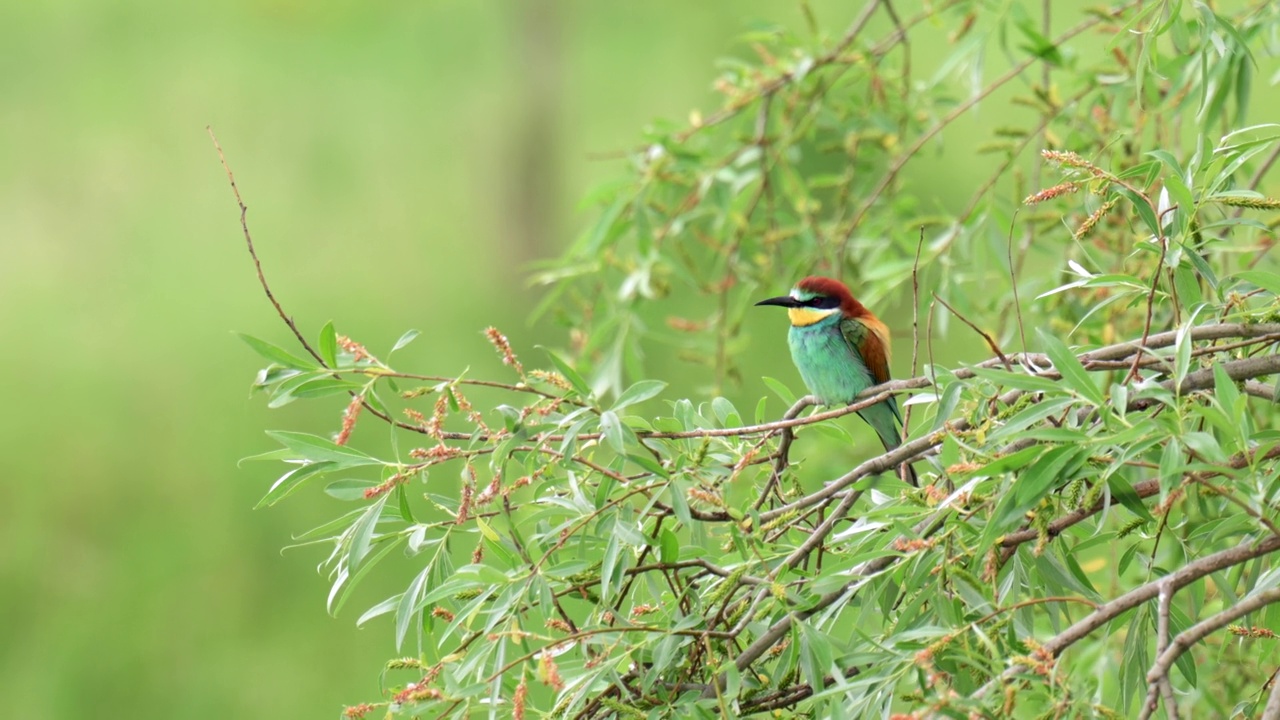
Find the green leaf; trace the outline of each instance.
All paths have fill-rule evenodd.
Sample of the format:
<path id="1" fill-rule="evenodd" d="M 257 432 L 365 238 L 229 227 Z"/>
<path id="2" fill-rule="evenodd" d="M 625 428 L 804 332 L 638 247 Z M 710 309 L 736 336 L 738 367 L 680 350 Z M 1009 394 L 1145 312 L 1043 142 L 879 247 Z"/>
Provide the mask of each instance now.
<path id="1" fill-rule="evenodd" d="M 1031 375 L 1025 372 L 1010 372 L 1003 369 L 975 367 L 971 369 L 977 377 L 991 381 L 1003 387 L 1056 394 L 1060 394 L 1062 390 L 1061 384 L 1053 379 Z"/>
<path id="2" fill-rule="evenodd" d="M 329 461 L 342 468 L 380 464 L 381 461 L 355 449 L 345 446 L 340 446 L 326 439 L 306 433 L 282 431 L 266 431 L 268 435 L 279 442 L 302 459 L 314 461 Z"/>
<path id="3" fill-rule="evenodd" d="M 1280 295 L 1280 274 L 1266 271 L 1252 270 L 1247 270 L 1236 273 L 1234 277 L 1254 285 L 1275 295 Z"/>
<path id="4" fill-rule="evenodd" d="M 807 683 L 816 690 L 821 690 L 825 685 L 825 676 L 832 665 L 833 659 L 833 651 L 829 638 L 824 634 L 810 626 L 807 622 L 798 620 L 794 623 L 799 629 L 800 639 L 800 661 L 802 676 Z"/>
<path id="5" fill-rule="evenodd" d="M 678 538 L 674 532 L 667 528 L 663 528 L 660 537 L 660 561 L 665 564 L 675 563 L 679 561 L 680 551 Z"/>
<path id="6" fill-rule="evenodd" d="M 761 378 L 765 385 L 789 406 L 794 405 L 798 398 L 788 387 L 781 382 L 771 377 L 766 376 Z"/>
<path id="7" fill-rule="evenodd" d="M 668 386 L 666 382 L 654 380 L 643 380 L 634 384 L 621 394 L 612 407 L 612 411 L 618 411 L 631 405 L 639 403 L 656 396 Z"/>
<path id="8" fill-rule="evenodd" d="M 1117 193 L 1128 199 L 1136 212 L 1152 236 L 1160 236 L 1161 232 L 1155 212 L 1144 197 L 1127 188 L 1117 188 Z"/>
<path id="9" fill-rule="evenodd" d="M 1024 467 L 1046 449 L 1039 445 L 1033 445 L 1010 454 L 1000 457 L 973 471 L 972 473 L 990 477 Z"/>
<path id="10" fill-rule="evenodd" d="M 408 523 L 417 523 L 408 500 L 408 493 L 403 483 L 396 486 L 395 492 L 397 499 L 402 520 Z"/>
<path id="11" fill-rule="evenodd" d="M 1105 402 L 1102 393 L 1078 359 L 1059 339 L 1041 330 L 1039 333 L 1047 354 L 1067 385 L 1096 406 L 1101 406 Z"/>
<path id="12" fill-rule="evenodd" d="M 419 611 L 417 605 L 419 599 L 423 592 L 432 567 L 428 564 L 412 581 L 396 605 L 395 624 L 395 641 L 397 652 L 401 649 L 410 624 Z"/>
<path id="13" fill-rule="evenodd" d="M 255 505 L 255 509 L 273 505 L 280 500 L 295 492 L 305 480 L 322 475 L 338 468 L 336 463 L 325 461 L 308 463 L 287 472 L 275 481 L 261 500 Z"/>
<path id="14" fill-rule="evenodd" d="M 1035 462 L 1019 473 L 1010 490 L 1004 493 L 984 531 L 979 547 L 985 548 L 990 547 L 1009 529 L 1017 524 L 1024 515 L 1061 484 L 1058 480 L 1066 467 L 1083 449 L 1079 446 L 1063 446 L 1049 449 L 1039 456 Z M 1044 446 L 1034 446 L 1025 450 L 1035 450 L 1039 453 L 1044 450 Z"/>
<path id="15" fill-rule="evenodd" d="M 305 370 L 314 370 L 319 369 L 315 362 L 302 359 L 277 346 L 249 335 L 237 333 L 238 337 L 247 344 L 262 357 L 273 362 L 286 367 Z"/>
<path id="16" fill-rule="evenodd" d="M 685 493 L 687 489 L 684 483 L 676 480 L 672 480 L 667 483 L 668 496 L 672 510 L 678 520 L 687 527 L 693 525 L 691 514 Z"/>
<path id="17" fill-rule="evenodd" d="M 328 321 L 321 330 L 318 341 L 318 351 L 327 366 L 332 367 L 337 367 L 337 348 L 336 333 L 332 321 Z"/>
<path id="18" fill-rule="evenodd" d="M 741 425 L 742 421 L 740 415 L 730 400 L 721 396 L 717 396 L 712 399 L 711 404 L 712 410 L 716 416 L 722 427 L 729 427 Z"/>
<path id="19" fill-rule="evenodd" d="M 1175 358 L 1174 383 L 1175 391 L 1179 388 L 1190 367 L 1192 343 L 1188 326 L 1184 325 L 1177 330 L 1175 345 Z"/>
<path id="20" fill-rule="evenodd" d="M 1181 446 L 1177 438 L 1171 437 L 1165 441 L 1159 464 L 1159 477 L 1170 479 L 1181 477 L 1182 473 L 1183 460 Z"/>
<path id="21" fill-rule="evenodd" d="M 630 461 L 638 465 L 646 471 L 663 478 L 668 478 L 670 474 L 667 469 L 663 467 L 661 463 L 651 455 L 640 453 L 632 453 L 627 456 Z"/>
<path id="22" fill-rule="evenodd" d="M 627 441 L 627 431 L 614 411 L 606 411 L 601 414 L 600 427 L 606 441 L 615 452 L 625 453 Z"/>
<path id="23" fill-rule="evenodd" d="M 1153 521 L 1154 519 L 1150 512 L 1130 483 L 1122 476 L 1118 474 L 1112 474 L 1107 480 L 1108 488 L 1113 498 L 1136 515 L 1148 521 Z"/>
<path id="24" fill-rule="evenodd" d="M 392 354 L 408 345 L 420 335 L 419 331 L 414 329 L 410 329 L 403 334 L 395 343 L 388 355 Z"/>
<path id="25" fill-rule="evenodd" d="M 335 603 L 332 591 L 329 600 L 329 612 L 334 615 L 338 614 L 352 595 L 353 591 L 378 563 L 394 550 L 399 547 L 404 540 L 404 536 L 396 536 L 382 543 L 379 550 L 362 563 L 359 570 L 350 575 L 348 580 L 340 589 Z"/>
<path id="26" fill-rule="evenodd" d="M 369 620 L 391 612 L 397 607 L 402 594 L 398 594 L 378 603 L 370 608 L 357 619 L 356 623 L 357 627 L 362 626 Z"/>
<path id="27" fill-rule="evenodd" d="M 385 493 L 373 503 L 360 517 L 351 528 L 351 535 L 350 548 L 348 554 L 348 568 L 353 572 L 359 569 L 360 564 L 367 555 L 377 525 L 386 502 L 390 495 Z"/>
<path id="28" fill-rule="evenodd" d="M 1184 612 L 1178 603 L 1171 603 L 1170 608 L 1169 627 L 1170 635 L 1176 636 L 1191 627 L 1193 623 Z M 1175 663 L 1189 684 L 1194 688 L 1197 683 L 1197 671 L 1195 655 L 1189 651 L 1181 654 Z"/>
<path id="29" fill-rule="evenodd" d="M 610 533 L 604 554 L 601 570 L 601 600 L 606 603 L 611 600 L 616 570 L 619 566 L 618 562 L 621 551 L 621 544 L 616 533 Z"/>
<path id="30" fill-rule="evenodd" d="M 268 408 L 277 408 L 299 399 L 316 398 L 362 390 L 365 385 L 356 382 L 334 378 L 326 374 L 321 377 L 312 378 L 296 386 L 287 389 L 276 395 L 268 404 Z"/>
<path id="31" fill-rule="evenodd" d="M 1229 414 L 1234 412 L 1241 396 L 1239 389 L 1229 376 L 1221 363 L 1215 363 L 1213 367 L 1215 395 L 1222 410 Z"/>
<path id="32" fill-rule="evenodd" d="M 375 482 L 367 480 L 355 479 L 343 479 L 332 482 L 324 488 L 324 493 L 336 499 L 346 501 L 363 500 L 365 491 L 369 488 L 377 486 Z"/>
<path id="33" fill-rule="evenodd" d="M 571 365 L 550 349 L 542 346 L 536 346 L 545 351 L 560 373 L 571 385 L 578 394 L 584 397 L 589 397 L 590 393 L 589 386 L 582 377 Z"/>
<path id="34" fill-rule="evenodd" d="M 1079 445 L 1052 447 L 1020 474 L 1014 484 L 1011 492 L 1006 493 L 992 519 L 991 524 L 1001 529 L 1011 521 L 1015 520 L 1034 507 L 1045 497 L 1062 484 L 1064 470 L 1081 452 L 1086 452 L 1085 448 Z"/>

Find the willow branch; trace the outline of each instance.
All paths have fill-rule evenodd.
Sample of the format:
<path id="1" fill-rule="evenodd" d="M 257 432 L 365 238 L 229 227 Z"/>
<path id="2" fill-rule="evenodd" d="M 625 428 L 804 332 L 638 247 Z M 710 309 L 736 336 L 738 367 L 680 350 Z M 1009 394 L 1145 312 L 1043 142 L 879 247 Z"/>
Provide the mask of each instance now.
<path id="1" fill-rule="evenodd" d="M 1271 589 L 1246 598 L 1235 605 L 1196 624 L 1176 636 L 1161 650 L 1146 677 L 1148 682 L 1154 686 L 1158 684 L 1168 686 L 1170 670 L 1177 659 L 1210 634 L 1245 615 L 1280 601 L 1280 589 Z M 1170 686 L 1167 692 L 1162 688 L 1161 693 L 1165 694 L 1166 710 L 1175 718 L 1176 712 L 1169 703 L 1172 696 L 1172 690 Z M 1148 706 L 1153 699 L 1148 695 Z M 1144 713 L 1144 717 L 1150 716 Z"/>
<path id="2" fill-rule="evenodd" d="M 1259 541 L 1247 540 L 1239 545 L 1193 561 L 1167 576 L 1142 585 L 1100 606 L 1097 610 L 1074 624 L 1061 633 L 1041 645 L 1042 651 L 1055 658 L 1074 644 L 1125 612 L 1154 598 L 1166 582 L 1175 591 L 1210 574 L 1280 550 L 1280 536 L 1270 535 Z M 997 684 L 1011 680 L 1027 668 L 1019 663 L 1005 671 L 999 678 L 991 680 L 974 693 L 973 698 L 980 698 L 993 690 Z"/>

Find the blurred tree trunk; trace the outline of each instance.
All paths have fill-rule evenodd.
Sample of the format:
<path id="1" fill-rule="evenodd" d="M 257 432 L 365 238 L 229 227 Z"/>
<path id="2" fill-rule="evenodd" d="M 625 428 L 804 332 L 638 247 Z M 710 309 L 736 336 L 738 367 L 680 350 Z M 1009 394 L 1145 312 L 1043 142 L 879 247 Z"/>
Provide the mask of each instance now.
<path id="1" fill-rule="evenodd" d="M 506 232 L 513 250 L 511 268 L 516 269 L 532 260 L 552 256 L 562 249 L 558 241 L 561 200 L 561 168 L 558 158 L 558 138 L 562 97 L 562 0 L 517 0 L 512 3 L 519 93 L 511 125 L 510 155 L 512 161 L 503 192 Z"/>

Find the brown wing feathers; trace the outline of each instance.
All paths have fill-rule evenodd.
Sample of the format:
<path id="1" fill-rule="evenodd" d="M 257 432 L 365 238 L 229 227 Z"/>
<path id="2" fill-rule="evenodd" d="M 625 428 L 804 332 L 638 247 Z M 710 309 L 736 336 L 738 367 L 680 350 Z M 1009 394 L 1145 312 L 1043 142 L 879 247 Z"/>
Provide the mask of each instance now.
<path id="1" fill-rule="evenodd" d="M 839 298 L 841 311 L 845 318 L 861 323 L 869 332 L 863 333 L 857 349 L 870 370 L 877 383 L 887 382 L 890 378 L 889 372 L 890 358 L 890 335 L 887 326 L 853 296 L 844 284 L 835 279 L 818 276 L 810 276 L 801 280 L 797 285 L 801 289 L 812 293 Z"/>

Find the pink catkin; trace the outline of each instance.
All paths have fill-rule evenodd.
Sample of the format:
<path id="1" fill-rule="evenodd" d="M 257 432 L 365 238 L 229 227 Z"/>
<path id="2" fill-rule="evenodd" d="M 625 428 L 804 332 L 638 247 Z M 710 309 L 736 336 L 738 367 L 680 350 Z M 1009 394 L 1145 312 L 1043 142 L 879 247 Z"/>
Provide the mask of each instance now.
<path id="1" fill-rule="evenodd" d="M 491 326 L 485 330 L 486 336 L 503 357 L 503 363 L 515 369 L 518 374 L 524 375 L 523 367 L 516 357 L 507 337 L 495 328 Z"/>
<path id="2" fill-rule="evenodd" d="M 335 440 L 335 444 L 340 445 L 345 445 L 349 439 L 354 428 L 358 417 L 363 407 L 363 394 L 354 395 L 344 412 L 342 426 L 339 434 Z"/>
<path id="3" fill-rule="evenodd" d="M 1023 204 L 1030 205 L 1048 201 L 1066 194 L 1075 193 L 1079 188 L 1079 184 L 1075 182 L 1066 182 L 1040 191 L 1027 197 L 1023 200 Z"/>

